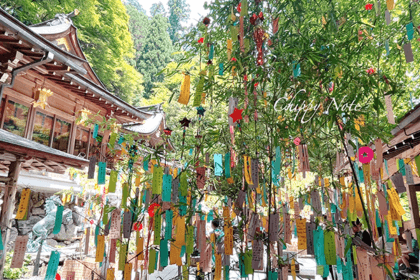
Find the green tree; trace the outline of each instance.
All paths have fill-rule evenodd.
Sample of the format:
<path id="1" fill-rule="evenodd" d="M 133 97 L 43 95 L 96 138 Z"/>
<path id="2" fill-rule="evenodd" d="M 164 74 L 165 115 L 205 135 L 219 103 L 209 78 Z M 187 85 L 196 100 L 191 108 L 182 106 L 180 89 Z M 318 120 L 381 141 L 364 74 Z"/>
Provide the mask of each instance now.
<path id="1" fill-rule="evenodd" d="M 170 26 L 169 31 L 170 37 L 173 43 L 177 42 L 181 37 L 184 31 L 186 30 L 182 27 L 182 23 L 186 23 L 190 16 L 190 6 L 186 2 L 186 0 L 169 0 L 167 5 L 169 9 L 169 20 Z"/>
<path id="2" fill-rule="evenodd" d="M 143 14 L 138 13 L 138 11 L 129 8 L 130 20 L 130 30 L 133 35 L 136 52 L 136 68 L 144 76 L 144 91 L 143 96 L 149 98 L 153 92 L 153 86 L 155 82 L 160 82 L 164 79 L 162 74 L 158 75 L 161 70 L 165 67 L 170 60 L 173 49 L 172 42 L 167 31 L 169 25 L 166 18 L 160 14 L 156 14 L 154 17 L 147 19 L 147 17 Z"/>
<path id="3" fill-rule="evenodd" d="M 58 13 L 68 13 L 75 9 L 79 10 L 80 14 L 72 19 L 78 30 L 79 39 L 84 52 L 88 60 L 99 77 L 109 90 L 130 103 L 135 95 L 140 95 L 143 88 L 140 82 L 142 80 L 141 75 L 134 69 L 134 52 L 133 43 L 128 28 L 128 22 L 129 18 L 124 5 L 120 0 L 99 0 L 89 1 L 67 0 L 36 1 L 18 0 L 7 0 L 1 2 L 1 7 L 26 24 L 35 24 L 52 18 Z"/>
<path id="4" fill-rule="evenodd" d="M 131 5 L 135 8 L 141 13 L 147 14 L 146 13 L 146 11 L 139 2 L 138 0 L 126 0 L 125 4 L 126 6 Z"/>
<path id="5" fill-rule="evenodd" d="M 165 12 L 166 13 L 164 5 L 163 6 L 162 2 L 158 2 L 160 3 L 153 3 L 150 9 L 150 13 L 152 17 L 153 17 L 158 14 L 165 16 Z"/>

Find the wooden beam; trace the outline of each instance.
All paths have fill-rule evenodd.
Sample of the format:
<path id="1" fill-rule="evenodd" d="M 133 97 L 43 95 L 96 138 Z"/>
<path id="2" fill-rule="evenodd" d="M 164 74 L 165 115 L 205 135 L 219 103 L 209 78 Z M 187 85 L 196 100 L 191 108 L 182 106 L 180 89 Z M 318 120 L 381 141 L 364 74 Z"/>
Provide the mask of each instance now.
<path id="1" fill-rule="evenodd" d="M 0 160 L 15 161 L 16 161 L 16 156 L 10 153 L 6 152 L 3 150 L 2 152 L 1 150 L 0 156 Z"/>
<path id="2" fill-rule="evenodd" d="M 420 228 L 420 221 L 419 208 L 416 194 L 416 190 L 419 185 L 409 185 L 407 188 L 407 192 L 409 203 L 410 210 L 411 214 L 411 217 L 414 222 L 415 229 L 416 228 Z"/>
<path id="3" fill-rule="evenodd" d="M 0 142 L 0 147 L 12 153 L 17 154 L 25 154 L 32 157 L 37 158 L 41 158 L 47 159 L 58 162 L 59 163 L 63 163 L 64 165 L 76 167 L 78 168 L 88 166 L 89 162 L 87 161 L 64 157 L 46 152 L 31 149 L 4 142 Z"/>

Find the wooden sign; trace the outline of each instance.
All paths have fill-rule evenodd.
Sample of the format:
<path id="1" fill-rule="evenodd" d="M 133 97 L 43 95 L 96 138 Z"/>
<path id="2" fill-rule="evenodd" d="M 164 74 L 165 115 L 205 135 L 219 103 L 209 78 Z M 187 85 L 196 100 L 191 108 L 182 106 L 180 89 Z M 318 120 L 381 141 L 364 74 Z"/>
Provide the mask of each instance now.
<path id="1" fill-rule="evenodd" d="M 292 234 L 291 233 L 290 216 L 290 214 L 286 213 L 284 215 L 284 220 L 285 242 L 289 244 L 291 243 Z"/>
<path id="2" fill-rule="evenodd" d="M 311 204 L 315 215 L 318 216 L 322 214 L 322 208 L 319 193 L 317 190 L 313 190 L 311 193 Z"/>
<path id="3" fill-rule="evenodd" d="M 262 240 L 254 240 L 252 243 L 252 269 L 257 270 L 262 270 L 263 268 L 261 264 L 262 264 L 264 249 Z"/>
<path id="4" fill-rule="evenodd" d="M 255 233 L 259 220 L 259 215 L 256 213 L 252 212 L 251 214 L 251 218 L 249 223 L 248 234 L 249 238 L 252 240 L 254 239 Z"/>
<path id="5" fill-rule="evenodd" d="M 212 248 L 211 244 L 205 244 L 204 250 L 200 253 L 200 262 L 199 262 L 201 270 L 206 273 L 211 272 L 212 266 L 211 268 L 212 252 Z"/>
<path id="6" fill-rule="evenodd" d="M 96 164 L 97 160 L 95 155 L 91 156 L 89 160 L 88 175 L 88 179 L 94 179 L 95 169 Z"/>
<path id="7" fill-rule="evenodd" d="M 251 177 L 253 184 L 252 183 L 252 188 L 254 189 L 258 188 L 259 176 L 259 163 L 258 159 L 251 159 Z"/>
<path id="8" fill-rule="evenodd" d="M 410 165 L 409 164 L 405 164 L 406 178 L 406 183 L 409 185 L 414 185 L 414 180 L 412 170 Z"/>
<path id="9" fill-rule="evenodd" d="M 171 198 L 171 202 L 175 204 L 178 202 L 179 197 L 178 190 L 180 182 L 180 181 L 179 177 L 177 177 L 172 180 L 172 189 Z"/>
<path id="10" fill-rule="evenodd" d="M 204 252 L 206 240 L 206 221 L 202 220 L 200 220 L 198 221 L 197 234 L 197 240 L 198 248 L 200 252 Z"/>
<path id="11" fill-rule="evenodd" d="M 132 216 L 132 214 L 130 210 L 126 210 L 124 211 L 123 220 L 123 234 L 124 238 L 129 238 L 131 234 Z"/>
<path id="12" fill-rule="evenodd" d="M 356 247 L 357 257 L 357 265 L 358 279 L 361 280 L 370 280 L 371 270 L 370 261 L 369 256 L 366 250 L 359 246 Z"/>
<path id="13" fill-rule="evenodd" d="M 279 223 L 279 213 L 272 213 L 274 214 L 270 214 L 269 221 L 270 225 L 269 240 L 271 242 L 273 242 L 278 241 L 279 237 L 280 224 Z"/>
<path id="14" fill-rule="evenodd" d="M 31 191 L 29 188 L 24 188 L 21 193 L 21 196 L 19 204 L 16 215 L 16 219 L 21 220 L 25 218 L 28 208 L 30 199 L 30 195 Z"/>
<path id="15" fill-rule="evenodd" d="M 402 193 L 406 192 L 406 188 L 404 184 L 403 176 L 402 176 L 401 172 L 396 172 L 395 174 L 391 176 L 391 179 L 396 189 L 399 194 Z"/>
<path id="16" fill-rule="evenodd" d="M 115 263 L 116 257 L 117 243 L 117 239 L 111 239 L 110 241 L 109 258 L 109 262 L 111 263 Z"/>
<path id="17" fill-rule="evenodd" d="M 90 234 L 90 230 L 91 230 L 89 226 L 86 230 L 85 241 L 85 255 L 88 255 L 89 249 L 89 244 Z"/>
<path id="18" fill-rule="evenodd" d="M 306 231 L 307 249 L 307 254 L 309 255 L 313 255 L 315 254 L 314 247 L 314 237 L 315 223 L 311 221 L 312 222 L 306 223 Z"/>
<path id="19" fill-rule="evenodd" d="M 111 217 L 111 225 L 109 237 L 112 239 L 119 239 L 120 237 L 121 216 L 121 211 L 120 209 L 116 209 L 112 212 Z"/>
<path id="20" fill-rule="evenodd" d="M 205 173 L 206 169 L 205 167 L 197 167 L 196 170 L 196 174 L 197 178 L 196 182 L 198 190 L 199 189 L 203 189 L 205 185 L 206 181 Z"/>
<path id="21" fill-rule="evenodd" d="M 10 268 L 21 268 L 23 264 L 27 244 L 29 236 L 25 235 L 26 236 L 17 236 L 15 241 L 14 252 Z"/>
<path id="22" fill-rule="evenodd" d="M 391 124 L 395 124 L 395 120 L 393 112 L 392 102 L 391 95 L 385 95 L 385 101 L 387 112 L 387 118 L 389 123 Z"/>
<path id="23" fill-rule="evenodd" d="M 243 205 L 243 204 L 245 200 L 246 195 L 244 191 L 240 190 L 238 193 L 237 199 L 236 199 L 235 203 L 235 207 L 240 208 L 238 209 L 242 209 Z"/>

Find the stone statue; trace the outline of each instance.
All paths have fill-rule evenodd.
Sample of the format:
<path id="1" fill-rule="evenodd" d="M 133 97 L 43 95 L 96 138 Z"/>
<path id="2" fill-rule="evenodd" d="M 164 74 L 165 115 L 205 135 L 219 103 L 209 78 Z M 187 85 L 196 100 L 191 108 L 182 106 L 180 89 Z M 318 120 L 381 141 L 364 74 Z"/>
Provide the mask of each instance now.
<path id="1" fill-rule="evenodd" d="M 46 216 L 41 220 L 34 225 L 31 232 L 29 234 L 29 239 L 27 245 L 27 252 L 32 253 L 37 252 L 41 244 L 52 232 L 54 228 L 57 210 L 57 206 L 62 205 L 61 199 L 57 196 L 52 196 L 47 198 L 45 204 Z M 63 222 L 66 222 L 72 219 L 72 210 L 66 209 L 63 213 Z M 45 244 L 43 246 L 43 251 L 52 251 L 54 248 Z"/>

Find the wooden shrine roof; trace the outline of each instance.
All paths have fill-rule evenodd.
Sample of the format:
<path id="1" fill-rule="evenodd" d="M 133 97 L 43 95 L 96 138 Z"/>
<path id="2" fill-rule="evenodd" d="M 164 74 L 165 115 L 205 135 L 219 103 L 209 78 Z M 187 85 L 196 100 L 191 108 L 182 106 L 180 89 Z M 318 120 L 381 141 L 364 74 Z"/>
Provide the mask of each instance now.
<path id="1" fill-rule="evenodd" d="M 64 173 L 67 167 L 83 168 L 89 165 L 89 161 L 88 160 L 72 155 L 36 142 L 22 137 L 1 129 L 0 130 L 0 171 L 7 171 L 10 163 L 16 160 L 17 157 L 23 157 L 24 160 L 22 164 L 22 168 L 28 170 L 32 169 L 49 171 L 57 173 Z"/>

